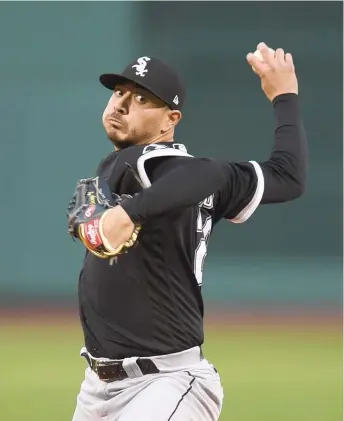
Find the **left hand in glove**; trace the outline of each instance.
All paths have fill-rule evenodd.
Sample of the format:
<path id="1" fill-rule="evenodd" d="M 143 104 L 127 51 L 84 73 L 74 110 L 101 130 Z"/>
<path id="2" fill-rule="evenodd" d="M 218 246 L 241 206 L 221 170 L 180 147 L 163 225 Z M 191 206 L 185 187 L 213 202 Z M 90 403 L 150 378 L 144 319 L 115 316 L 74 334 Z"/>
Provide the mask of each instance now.
<path id="1" fill-rule="evenodd" d="M 134 224 L 120 205 L 124 196 L 112 195 L 108 186 L 105 180 L 97 178 L 81 179 L 77 184 L 75 193 L 69 204 L 67 211 L 68 225 L 68 232 L 72 237 L 80 239 L 90 252 L 101 258 L 109 258 L 124 253 L 136 243 L 141 226 Z M 106 218 L 106 226 L 103 225 Z M 128 196 L 124 197 L 129 200 Z"/>

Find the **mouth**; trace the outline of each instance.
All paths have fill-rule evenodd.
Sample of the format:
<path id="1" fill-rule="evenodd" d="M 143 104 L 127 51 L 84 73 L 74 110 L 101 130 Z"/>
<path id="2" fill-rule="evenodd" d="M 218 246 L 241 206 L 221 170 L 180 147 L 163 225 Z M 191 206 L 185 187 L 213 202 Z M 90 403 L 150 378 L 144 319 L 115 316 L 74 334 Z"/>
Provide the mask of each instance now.
<path id="1" fill-rule="evenodd" d="M 110 117 L 108 118 L 109 122 L 110 122 L 114 125 L 120 126 L 124 126 L 124 124 L 119 120 L 113 117 Z"/>

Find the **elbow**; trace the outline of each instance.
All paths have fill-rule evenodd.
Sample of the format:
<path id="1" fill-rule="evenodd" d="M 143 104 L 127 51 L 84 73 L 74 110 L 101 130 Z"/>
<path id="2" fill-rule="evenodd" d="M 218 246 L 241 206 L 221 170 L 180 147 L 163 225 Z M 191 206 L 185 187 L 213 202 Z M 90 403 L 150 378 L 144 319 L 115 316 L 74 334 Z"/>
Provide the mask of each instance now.
<path id="1" fill-rule="evenodd" d="M 298 198 L 304 195 L 304 194 L 306 190 L 306 176 L 307 172 L 306 170 L 306 166 L 304 166 L 299 170 L 298 175 L 293 181 L 294 199 Z"/>
<path id="2" fill-rule="evenodd" d="M 285 196 L 284 201 L 289 201 L 297 199 L 304 195 L 306 188 L 306 177 L 307 171 L 305 165 L 296 165 L 295 164 L 278 168 L 280 169 L 277 172 L 281 181 L 281 185 L 284 185 L 283 191 Z"/>
<path id="3" fill-rule="evenodd" d="M 276 195 L 280 197 L 276 202 L 286 202 L 294 200 L 299 198 L 304 195 L 306 188 L 306 183 L 305 177 L 301 176 L 297 176 L 297 177 L 289 175 L 288 177 L 283 177 L 284 179 L 280 184 L 279 194 Z"/>
<path id="4" fill-rule="evenodd" d="M 293 190 L 293 199 L 296 199 L 304 195 L 305 191 L 305 183 L 303 182 L 299 183 L 296 183 L 298 184 L 294 186 Z"/>
<path id="5" fill-rule="evenodd" d="M 281 203 L 291 201 L 299 198 L 305 194 L 306 188 L 306 178 L 307 173 L 305 165 L 287 165 L 283 162 L 283 164 L 274 162 L 272 166 L 270 161 L 268 165 L 263 165 L 266 191 L 264 195 L 263 203 Z"/>
<path id="6" fill-rule="evenodd" d="M 292 182 L 288 183 L 288 186 L 286 190 L 286 194 L 285 201 L 289 201 L 297 199 L 304 195 L 306 188 L 306 184 L 304 179 L 300 180 L 293 180 Z"/>

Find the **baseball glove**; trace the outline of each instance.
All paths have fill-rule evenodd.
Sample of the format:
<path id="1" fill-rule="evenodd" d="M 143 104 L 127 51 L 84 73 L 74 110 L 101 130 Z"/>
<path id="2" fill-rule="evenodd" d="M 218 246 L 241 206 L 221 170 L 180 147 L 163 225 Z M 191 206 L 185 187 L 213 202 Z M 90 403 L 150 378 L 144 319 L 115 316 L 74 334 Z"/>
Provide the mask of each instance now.
<path id="1" fill-rule="evenodd" d="M 124 253 L 135 244 L 141 227 L 137 225 L 130 239 L 116 248 L 110 250 L 109 246 L 105 246 L 104 242 L 107 243 L 102 234 L 101 225 L 101 219 L 105 212 L 111 208 L 120 204 L 123 199 L 130 199 L 131 196 L 125 195 L 120 196 L 111 192 L 105 180 L 98 177 L 94 178 L 82 179 L 78 181 L 74 195 L 70 201 L 67 209 L 68 227 L 68 232 L 72 237 L 80 240 L 87 248 L 91 252 L 98 257 L 105 259 Z"/>

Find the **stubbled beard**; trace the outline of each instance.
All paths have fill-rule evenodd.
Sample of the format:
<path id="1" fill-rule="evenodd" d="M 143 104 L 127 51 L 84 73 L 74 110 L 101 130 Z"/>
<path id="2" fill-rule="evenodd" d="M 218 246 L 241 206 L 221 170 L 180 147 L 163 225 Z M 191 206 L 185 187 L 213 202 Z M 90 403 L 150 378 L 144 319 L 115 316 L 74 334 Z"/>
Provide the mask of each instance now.
<path id="1" fill-rule="evenodd" d="M 125 139 L 121 140 L 117 139 L 113 136 L 111 136 L 111 133 L 108 133 L 108 138 L 114 146 L 116 150 L 121 150 L 135 145 L 142 144 L 146 143 L 144 135 L 142 137 L 137 135 L 137 133 L 133 132 L 134 136 L 130 139 Z"/>
<path id="2" fill-rule="evenodd" d="M 109 131 L 105 131 L 107 132 L 107 136 L 108 138 L 114 146 L 116 150 L 120 150 L 128 148 L 128 147 L 140 144 L 151 143 L 149 142 L 150 136 L 149 138 L 148 133 L 141 133 L 141 135 L 139 135 L 135 130 L 131 132 L 132 136 L 131 139 L 117 139 L 115 135 Z"/>
<path id="3" fill-rule="evenodd" d="M 127 140 L 129 139 L 123 140 L 119 140 L 115 139 L 108 135 L 108 138 L 113 145 L 114 145 L 116 149 L 125 149 L 130 147 L 128 146 L 132 146 L 136 144 L 136 143 L 138 143 L 133 140 Z"/>
<path id="4" fill-rule="evenodd" d="M 120 141 L 109 138 L 109 139 L 113 145 L 114 145 L 117 150 L 120 150 L 125 149 L 136 144 L 137 142 L 130 140 L 124 140 Z"/>

